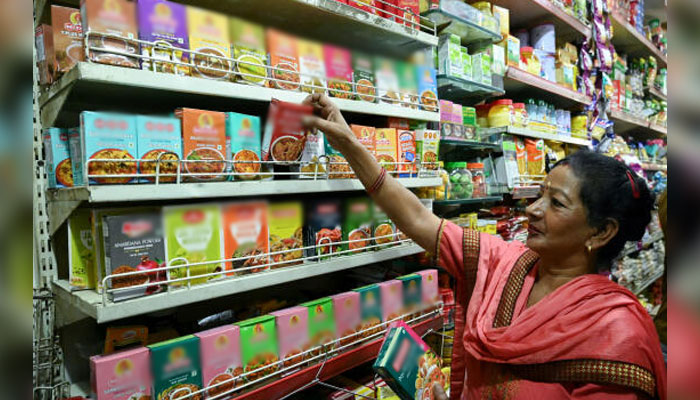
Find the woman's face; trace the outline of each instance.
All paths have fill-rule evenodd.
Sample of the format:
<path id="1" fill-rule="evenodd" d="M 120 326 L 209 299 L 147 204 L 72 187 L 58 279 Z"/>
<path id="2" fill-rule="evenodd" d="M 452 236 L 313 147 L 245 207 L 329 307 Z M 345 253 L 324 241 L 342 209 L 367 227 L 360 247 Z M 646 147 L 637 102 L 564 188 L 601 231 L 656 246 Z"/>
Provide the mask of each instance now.
<path id="1" fill-rule="evenodd" d="M 545 181 L 541 197 L 528 207 L 526 211 L 529 221 L 527 246 L 544 257 L 556 259 L 568 257 L 577 252 L 585 251 L 587 242 L 593 229 L 587 223 L 586 211 L 580 197 L 580 182 L 569 166 L 564 165 L 555 168 L 549 173 Z"/>

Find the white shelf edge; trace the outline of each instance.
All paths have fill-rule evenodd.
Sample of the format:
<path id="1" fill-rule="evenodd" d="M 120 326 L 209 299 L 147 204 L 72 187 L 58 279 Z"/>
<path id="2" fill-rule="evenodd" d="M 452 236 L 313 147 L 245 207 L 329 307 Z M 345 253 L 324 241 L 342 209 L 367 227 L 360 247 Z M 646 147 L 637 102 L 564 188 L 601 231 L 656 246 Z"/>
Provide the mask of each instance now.
<path id="1" fill-rule="evenodd" d="M 635 295 L 639 295 L 642 292 L 657 280 L 663 276 L 665 269 L 663 266 L 662 268 L 644 281 L 643 281 L 642 285 L 638 286 L 633 292 Z"/>
<path id="2" fill-rule="evenodd" d="M 149 201 L 235 197 L 284 194 L 320 193 L 364 190 L 362 183 L 356 179 L 334 179 L 310 180 L 282 180 L 247 182 L 217 182 L 170 184 L 93 185 L 88 187 L 66 188 L 51 190 L 48 197 L 51 201 L 87 201 L 91 203 L 118 202 Z M 400 183 L 408 188 L 438 186 L 442 184 L 441 177 L 432 178 L 396 178 Z"/>
<path id="3" fill-rule="evenodd" d="M 71 86 L 80 82 L 95 82 L 115 86 L 121 86 L 200 95 L 261 102 L 269 102 L 273 98 L 290 102 L 301 103 L 308 95 L 307 93 L 282 90 L 188 76 L 181 76 L 144 70 L 84 62 L 81 62 L 65 75 L 46 93 L 39 98 L 41 107 L 62 107 L 64 102 L 60 98 L 63 91 L 70 90 Z M 413 109 L 396 105 L 381 103 L 370 103 L 357 100 L 333 99 L 341 111 L 435 122 L 439 122 L 439 113 Z M 57 115 L 60 110 L 54 110 L 52 114 Z M 54 121 L 48 120 L 49 125 Z"/>
<path id="4" fill-rule="evenodd" d="M 535 131 L 526 128 L 507 126 L 509 127 L 496 127 L 479 129 L 479 134 L 488 136 L 490 135 L 500 133 L 506 133 L 514 135 L 538 138 L 583 146 L 588 146 L 592 143 L 589 140 L 566 136 L 556 135 Z"/>
<path id="5" fill-rule="evenodd" d="M 102 305 L 102 296 L 93 290 L 72 291 L 66 280 L 55 281 L 53 289 L 59 300 L 101 323 L 108 322 L 203 301 L 276 285 L 293 281 L 336 272 L 374 263 L 393 259 L 422 252 L 422 248 L 415 244 L 405 244 L 388 249 L 348 256 L 341 256 L 330 260 L 283 268 L 242 277 L 210 282 L 200 285 L 195 285 L 188 289 L 174 289 L 168 292 L 115 303 L 109 303 L 105 306 Z"/>

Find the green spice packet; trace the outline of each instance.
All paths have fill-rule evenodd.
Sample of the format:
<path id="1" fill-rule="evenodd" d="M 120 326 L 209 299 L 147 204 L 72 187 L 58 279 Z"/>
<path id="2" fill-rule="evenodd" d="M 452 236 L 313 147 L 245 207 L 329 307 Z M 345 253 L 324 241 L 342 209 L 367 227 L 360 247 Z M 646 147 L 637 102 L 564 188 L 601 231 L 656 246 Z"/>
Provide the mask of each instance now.
<path id="1" fill-rule="evenodd" d="M 176 398 L 174 395 L 177 391 L 177 398 L 202 389 L 202 377 L 200 367 L 200 351 L 199 338 L 192 335 L 182 337 L 148 346 L 151 354 L 151 367 L 153 378 L 154 399 L 161 400 Z"/>
<path id="2" fill-rule="evenodd" d="M 331 298 L 324 298 L 300 304 L 308 309 L 308 321 L 309 335 L 311 346 L 317 346 L 332 342 L 335 338 L 335 320 L 333 306 Z"/>
<path id="3" fill-rule="evenodd" d="M 373 61 L 371 57 L 365 54 L 353 52 L 352 58 L 353 72 L 353 82 L 355 86 L 355 93 L 357 93 L 357 100 L 360 100 L 374 103 L 376 99 L 375 77 L 374 72 Z"/>
<path id="4" fill-rule="evenodd" d="M 373 214 L 371 198 L 366 197 L 359 197 L 355 198 L 349 198 L 345 200 L 344 204 L 343 237 L 343 241 L 356 240 L 361 240 L 354 242 L 343 244 L 343 250 L 352 250 L 365 248 L 371 244 L 370 239 L 372 235 Z M 357 252 L 363 251 L 359 249 Z"/>
<path id="5" fill-rule="evenodd" d="M 410 274 L 395 278 L 403 282 L 404 314 L 414 313 L 421 309 L 422 302 L 422 290 L 421 286 L 422 282 L 422 277 L 417 274 Z"/>
<path id="6" fill-rule="evenodd" d="M 256 380 L 277 370 L 279 365 L 275 363 L 279 360 L 277 335 L 275 323 L 275 317 L 270 315 L 265 315 L 236 323 L 240 330 L 241 350 L 241 359 L 243 366 L 245 372 L 249 372 L 268 365 L 272 366 L 262 369 L 245 377 L 248 382 Z"/>
<path id="7" fill-rule="evenodd" d="M 92 228 L 90 210 L 76 210 L 70 217 L 68 221 L 68 241 L 69 269 L 69 283 L 72 288 L 81 289 L 96 288 L 96 261 Z"/>
<path id="8" fill-rule="evenodd" d="M 436 382 L 444 387 L 446 379 L 441 370 L 441 360 L 419 336 L 409 327 L 401 321 L 390 329 L 383 343 L 373 368 L 387 383 L 401 399 L 433 399 L 432 388 Z"/>

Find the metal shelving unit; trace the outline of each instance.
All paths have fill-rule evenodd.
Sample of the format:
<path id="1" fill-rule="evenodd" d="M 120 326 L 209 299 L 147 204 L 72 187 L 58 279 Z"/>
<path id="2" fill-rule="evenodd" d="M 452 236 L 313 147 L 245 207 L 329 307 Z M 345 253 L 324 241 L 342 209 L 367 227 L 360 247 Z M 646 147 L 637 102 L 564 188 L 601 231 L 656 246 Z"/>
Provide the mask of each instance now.
<path id="1" fill-rule="evenodd" d="M 457 101 L 457 102 L 472 99 L 477 100 L 481 98 L 493 96 L 499 96 L 505 94 L 503 88 L 485 84 L 471 80 L 464 79 L 442 75 L 437 76 L 439 98 Z"/>
<path id="2" fill-rule="evenodd" d="M 492 3 L 510 9 L 510 19 L 511 31 L 515 28 L 527 28 L 538 22 L 554 22 L 558 38 L 561 34 L 567 41 L 579 37 L 589 37 L 591 34 L 591 28 L 588 24 L 569 14 L 550 0 L 493 0 Z"/>
<path id="3" fill-rule="evenodd" d="M 667 127 L 651 123 L 645 119 L 636 116 L 626 112 L 617 110 L 612 110 L 610 113 L 610 118 L 615 124 L 615 132 L 619 133 L 623 133 L 635 130 L 643 131 L 648 133 L 667 135 Z"/>
<path id="4" fill-rule="evenodd" d="M 500 32 L 487 29 L 474 22 L 456 15 L 445 8 L 441 4 L 439 9 L 430 10 L 422 14 L 422 15 L 435 23 L 437 27 L 437 31 L 441 34 L 451 33 L 460 37 L 464 46 L 478 41 L 489 40 L 494 42 L 498 42 L 502 40 Z"/>
<path id="5" fill-rule="evenodd" d="M 662 268 L 647 279 L 643 281 L 642 282 L 641 284 L 637 286 L 633 292 L 635 295 L 639 295 L 642 292 L 652 284 L 662 277 L 663 277 L 665 268 L 664 270 L 663 266 Z"/>

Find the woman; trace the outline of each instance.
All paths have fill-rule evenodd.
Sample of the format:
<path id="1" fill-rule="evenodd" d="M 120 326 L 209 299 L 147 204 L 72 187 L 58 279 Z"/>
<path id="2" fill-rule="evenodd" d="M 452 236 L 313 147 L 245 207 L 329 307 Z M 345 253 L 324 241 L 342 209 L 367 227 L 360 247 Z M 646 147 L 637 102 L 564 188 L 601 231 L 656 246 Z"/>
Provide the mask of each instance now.
<path id="1" fill-rule="evenodd" d="M 607 267 L 626 241 L 639 239 L 650 219 L 652 200 L 646 185 L 618 161 L 595 153 L 580 152 L 560 162 L 547 176 L 542 196 L 527 209 L 530 227 L 527 247 L 517 243 L 507 243 L 493 236 L 462 228 L 429 212 L 410 191 L 391 178 L 355 138 L 338 109 L 325 95 L 313 94 L 306 99 L 320 117 L 307 117 L 305 124 L 323 131 L 331 145 L 344 155 L 370 195 L 403 232 L 424 248 L 433 251 L 438 261 L 456 280 L 455 340 L 451 381 L 451 397 L 476 399 L 575 398 L 609 398 L 666 397 L 666 375 L 657 337 L 651 320 L 632 293 L 596 273 L 598 268 Z"/>

